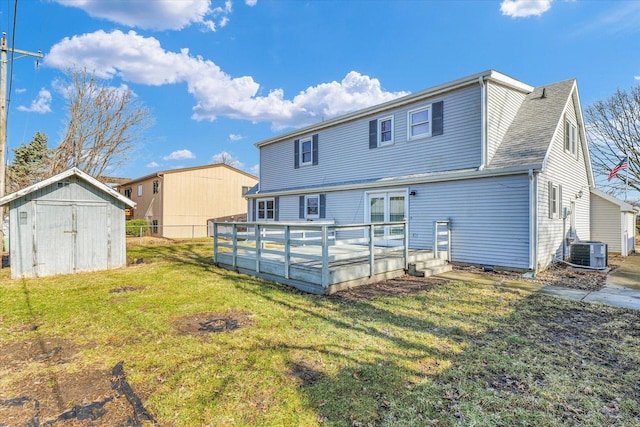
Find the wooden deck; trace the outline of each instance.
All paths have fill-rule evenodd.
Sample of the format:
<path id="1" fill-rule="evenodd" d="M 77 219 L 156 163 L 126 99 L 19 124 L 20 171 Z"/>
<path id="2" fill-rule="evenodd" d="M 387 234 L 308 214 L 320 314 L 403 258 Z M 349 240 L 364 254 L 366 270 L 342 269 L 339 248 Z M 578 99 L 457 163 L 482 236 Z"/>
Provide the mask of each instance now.
<path id="1" fill-rule="evenodd" d="M 214 247 L 214 261 L 217 266 L 288 285 L 313 294 L 330 294 L 339 290 L 404 275 L 410 263 L 420 269 L 430 269 L 436 273 L 450 269 L 442 254 L 448 252 L 439 252 L 440 257 L 435 257 L 432 250 L 411 250 L 407 247 L 406 222 L 392 223 L 345 225 L 298 223 L 213 223 Z"/>

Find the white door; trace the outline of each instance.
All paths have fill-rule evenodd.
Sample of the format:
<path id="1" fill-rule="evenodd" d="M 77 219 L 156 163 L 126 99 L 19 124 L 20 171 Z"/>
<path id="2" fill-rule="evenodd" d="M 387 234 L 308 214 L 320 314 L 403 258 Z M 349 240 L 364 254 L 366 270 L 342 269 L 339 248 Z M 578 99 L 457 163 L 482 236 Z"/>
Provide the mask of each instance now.
<path id="1" fill-rule="evenodd" d="M 379 192 L 367 193 L 367 206 L 368 210 L 366 220 L 371 223 L 394 222 L 406 220 L 407 214 L 407 190 L 399 190 L 401 191 Z M 392 226 L 376 227 L 374 233 L 376 240 L 376 244 L 383 245 L 401 245 L 404 237 L 404 231 L 402 226 L 394 227 Z"/>

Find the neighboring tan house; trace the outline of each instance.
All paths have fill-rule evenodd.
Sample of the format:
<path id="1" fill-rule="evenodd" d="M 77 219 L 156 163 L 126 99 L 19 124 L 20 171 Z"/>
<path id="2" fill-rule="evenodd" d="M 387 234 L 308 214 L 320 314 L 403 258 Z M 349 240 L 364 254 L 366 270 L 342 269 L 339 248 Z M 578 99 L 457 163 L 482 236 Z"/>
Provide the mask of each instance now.
<path id="1" fill-rule="evenodd" d="M 203 166 L 162 171 L 132 180 L 119 186 L 118 191 L 138 204 L 136 210 L 127 210 L 127 219 L 145 219 L 151 228 L 152 235 L 171 238 L 203 237 L 207 235 L 207 219 L 227 217 L 234 215 L 243 216 L 246 212 L 246 201 L 243 195 L 259 181 L 252 175 L 224 164 L 214 164 Z"/>
<path id="2" fill-rule="evenodd" d="M 590 197 L 594 182 L 576 79 L 534 87 L 493 70 L 489 70 L 259 142 L 260 158 L 260 182 L 258 188 L 248 194 L 249 220 L 286 222 L 324 220 L 339 224 L 371 223 L 408 220 L 409 247 L 413 249 L 434 248 L 434 221 L 450 220 L 450 261 L 534 271 L 545 268 L 556 259 L 568 257 L 570 241 L 590 239 Z"/>

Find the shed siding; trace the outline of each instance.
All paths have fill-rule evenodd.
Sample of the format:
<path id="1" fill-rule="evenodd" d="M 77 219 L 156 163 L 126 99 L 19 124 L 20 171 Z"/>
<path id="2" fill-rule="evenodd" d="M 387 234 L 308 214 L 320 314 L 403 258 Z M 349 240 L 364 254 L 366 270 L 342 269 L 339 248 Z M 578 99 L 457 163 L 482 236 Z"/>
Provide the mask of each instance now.
<path id="1" fill-rule="evenodd" d="M 601 241 L 607 244 L 609 252 L 621 252 L 621 235 L 622 229 L 620 207 L 601 197 L 596 194 L 591 194 L 591 201 L 592 233 L 591 238 L 597 241 Z"/>
<path id="2" fill-rule="evenodd" d="M 420 173 L 474 168 L 479 166 L 481 157 L 480 136 L 480 87 L 473 85 L 427 101 L 397 108 L 388 112 L 324 129 L 318 133 L 319 146 L 318 153 L 319 161 L 317 165 L 294 167 L 294 139 L 262 147 L 260 151 L 261 191 L 266 192 L 281 189 L 323 185 L 393 176 L 401 176 Z M 438 101 L 444 101 L 444 134 L 412 141 L 407 141 L 407 111 Z M 394 116 L 394 145 L 369 149 L 369 120 Z"/>
<path id="3" fill-rule="evenodd" d="M 429 249 L 433 246 L 433 221 L 450 219 L 452 224 L 452 260 L 456 262 L 492 265 L 526 269 L 529 265 L 529 188 L 527 175 L 514 176 L 414 185 L 409 188 L 416 191 L 416 196 L 409 196 L 409 231 L 411 248 Z M 326 201 L 326 218 L 334 220 L 336 224 L 348 224 L 368 222 L 365 216 L 366 191 L 362 190 L 327 192 Z M 280 196 L 280 221 L 298 221 L 298 195 Z M 396 189 L 378 189 L 382 191 L 392 191 Z"/>
<path id="4" fill-rule="evenodd" d="M 124 227 L 124 204 L 75 175 L 65 180 L 55 183 L 26 195 L 10 203 L 11 272 L 12 278 L 42 276 L 83 271 L 92 271 L 122 266 L 126 265 L 126 245 Z M 74 240 L 69 232 L 72 226 L 72 214 L 76 219 L 77 233 L 74 246 Z M 21 212 L 26 213 L 26 217 L 21 220 Z"/>
<path id="5" fill-rule="evenodd" d="M 527 94 L 513 89 L 508 88 L 495 82 L 489 81 L 487 84 L 488 95 L 487 110 L 487 150 L 487 163 L 490 163 L 504 136 L 515 117 Z"/>
<path id="6" fill-rule="evenodd" d="M 577 157 L 564 151 L 564 117 L 561 117 L 557 130 L 552 141 L 544 172 L 540 174 L 538 181 L 538 264 L 539 268 L 546 268 L 554 259 L 562 256 L 563 250 L 563 222 L 565 231 L 569 230 L 571 221 L 562 219 L 563 208 L 570 208 L 570 202 L 574 201 L 576 205 L 575 217 L 576 221 L 576 240 L 591 240 L 590 223 L 590 194 L 583 145 L 580 134 L 579 136 Z M 548 214 L 549 210 L 549 181 L 562 186 L 562 199 L 558 217 L 550 219 Z M 571 99 L 567 106 L 566 117 L 576 125 L 576 112 L 574 103 Z M 569 255 L 568 246 L 565 250 L 565 256 Z"/>
<path id="7" fill-rule="evenodd" d="M 632 252 L 634 252 L 636 248 L 635 244 L 636 228 L 636 221 L 635 214 L 630 212 L 624 212 L 623 214 L 624 220 L 626 224 L 626 228 L 623 233 L 623 236 L 626 236 L 627 240 L 627 255 Z"/>

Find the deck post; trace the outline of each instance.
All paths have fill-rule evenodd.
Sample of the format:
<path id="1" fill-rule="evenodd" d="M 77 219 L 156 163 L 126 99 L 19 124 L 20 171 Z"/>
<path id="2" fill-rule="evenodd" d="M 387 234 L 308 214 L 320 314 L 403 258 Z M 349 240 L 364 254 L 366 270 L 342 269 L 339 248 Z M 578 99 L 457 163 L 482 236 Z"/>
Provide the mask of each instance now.
<path id="1" fill-rule="evenodd" d="M 407 221 L 404 221 L 404 248 L 403 252 L 404 262 L 405 266 L 404 267 L 406 271 L 408 269 L 409 257 L 409 240 L 408 225 Z"/>
<path id="2" fill-rule="evenodd" d="M 369 226 L 369 277 L 373 277 L 375 270 L 375 253 L 374 255 L 375 246 L 374 242 L 375 236 L 375 231 L 373 222 Z"/>
<path id="3" fill-rule="evenodd" d="M 213 261 L 215 262 L 217 261 L 218 253 L 218 230 L 217 223 L 215 220 L 213 223 Z"/>
<path id="4" fill-rule="evenodd" d="M 261 246 L 261 228 L 260 224 L 255 224 L 255 239 L 256 269 L 256 273 L 260 273 L 260 268 Z"/>
<path id="5" fill-rule="evenodd" d="M 233 226 L 233 252 L 232 265 L 234 269 L 237 267 L 237 224 L 233 222 L 232 228 Z"/>
<path id="6" fill-rule="evenodd" d="M 325 290 L 328 286 L 329 278 L 329 252 L 327 234 L 327 225 L 322 225 L 321 229 L 322 259 L 322 285 Z"/>
<path id="7" fill-rule="evenodd" d="M 284 236 L 285 243 L 284 254 L 284 277 L 289 280 L 290 260 L 290 229 L 289 225 L 285 225 Z"/>

